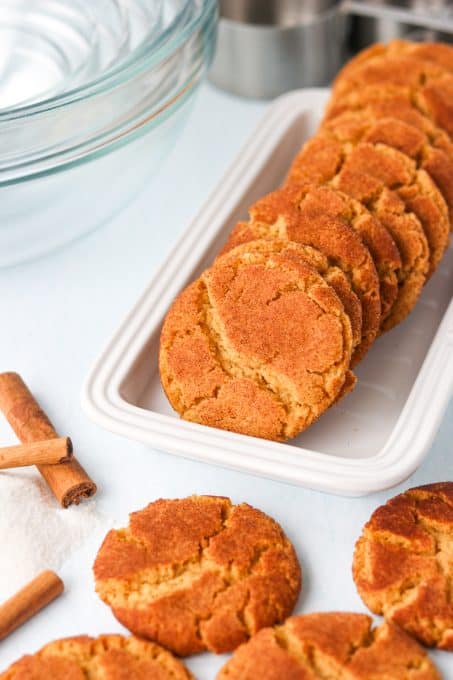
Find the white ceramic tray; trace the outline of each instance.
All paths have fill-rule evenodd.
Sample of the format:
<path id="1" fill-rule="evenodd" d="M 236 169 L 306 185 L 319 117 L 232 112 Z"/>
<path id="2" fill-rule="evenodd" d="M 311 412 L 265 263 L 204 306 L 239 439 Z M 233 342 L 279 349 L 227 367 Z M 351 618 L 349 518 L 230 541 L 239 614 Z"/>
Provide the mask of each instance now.
<path id="1" fill-rule="evenodd" d="M 212 261 L 233 225 L 247 214 L 247 207 L 255 200 L 278 186 L 300 144 L 315 131 L 328 94 L 326 90 L 308 89 L 287 94 L 271 104 L 267 114 L 218 187 L 185 233 L 98 360 L 84 388 L 82 405 L 89 416 L 107 429 L 171 453 L 283 481 L 344 495 L 361 495 L 397 484 L 411 474 L 427 454 L 453 390 L 453 251 L 451 247 L 435 275 L 426 287 L 416 308 L 407 320 L 378 340 L 356 371 L 359 379 L 357 388 L 308 430 L 288 444 L 270 442 L 182 421 L 172 411 L 161 389 L 158 372 L 158 343 L 162 320 L 174 297 Z"/>

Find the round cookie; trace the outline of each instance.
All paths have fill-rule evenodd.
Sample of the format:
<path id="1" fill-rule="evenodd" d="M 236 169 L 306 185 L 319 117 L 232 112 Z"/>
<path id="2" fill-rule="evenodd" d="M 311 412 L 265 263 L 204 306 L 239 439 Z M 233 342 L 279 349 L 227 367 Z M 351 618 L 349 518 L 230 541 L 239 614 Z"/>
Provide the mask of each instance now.
<path id="1" fill-rule="evenodd" d="M 104 635 L 97 638 L 82 636 L 58 640 L 47 645 L 35 654 L 25 656 L 7 669 L 4 673 L 0 673 L 0 680 L 84 680 L 96 677 L 105 680 L 176 680 L 194 680 L 193 676 L 183 664 L 159 645 L 136 638 L 117 635 Z"/>
<path id="2" fill-rule="evenodd" d="M 261 628 L 283 620 L 291 613 L 299 594 L 301 582 L 300 567 L 293 547 L 278 524 L 262 512 L 244 503 L 234 506 L 227 498 L 211 496 L 195 496 L 184 499 L 159 500 L 132 514 L 127 528 L 109 531 L 101 547 L 94 565 L 97 592 L 121 623 L 138 635 L 155 640 L 182 656 L 206 650 L 218 653 L 233 650 Z"/>
<path id="3" fill-rule="evenodd" d="M 353 576 L 360 595 L 367 606 L 375 613 L 382 614 L 426 645 L 453 651 L 453 605 L 451 597 L 453 570 L 453 482 L 444 482 L 411 489 L 395 497 L 376 510 L 364 528 L 363 533 L 356 545 L 353 563 Z"/>
<path id="4" fill-rule="evenodd" d="M 303 201 L 298 200 L 301 193 L 301 188 L 286 187 L 285 194 L 289 200 L 293 195 L 297 205 L 298 214 L 295 213 L 293 208 L 287 207 L 293 214 L 289 221 L 296 221 L 305 216 L 314 219 L 329 216 L 347 223 L 358 233 L 371 255 L 378 274 L 381 305 L 381 321 L 387 317 L 398 294 L 398 272 L 401 266 L 401 259 L 397 248 L 389 233 L 381 223 L 360 203 L 344 193 L 327 186 L 317 187 L 306 187 Z M 231 234 L 223 252 L 239 244 L 257 238 L 270 238 L 275 229 L 266 227 L 266 223 L 250 221 L 239 223 Z M 283 236 L 282 217 L 280 214 L 278 232 Z M 265 216 L 268 223 L 276 218 L 271 212 Z M 344 305 L 345 302 L 338 291 L 337 292 Z M 269 200 L 265 197 L 264 201 L 272 200 L 272 194 Z"/>
<path id="5" fill-rule="evenodd" d="M 166 317 L 161 336 L 159 362 L 162 385 L 173 408 L 186 420 L 253 436 L 282 441 L 299 434 L 335 401 L 343 386 L 349 369 L 353 341 L 350 321 L 337 295 L 314 268 L 301 259 L 279 253 L 242 252 L 237 255 L 232 251 L 220 259 L 177 297 Z"/>
<path id="6" fill-rule="evenodd" d="M 386 116 L 372 114 L 371 106 L 365 111 L 354 111 L 346 112 L 325 122 L 322 128 L 323 133 L 330 134 L 343 143 L 348 142 L 355 144 L 362 142 L 366 142 L 374 144 L 380 143 L 396 149 L 407 155 L 415 161 L 417 169 L 425 170 L 437 186 L 446 202 L 449 210 L 450 229 L 453 223 L 453 145 L 449 141 L 443 144 L 443 148 L 434 145 L 428 132 L 401 119 L 396 110 L 396 117 L 388 106 Z M 427 120 L 420 116 L 422 121 Z"/>
<path id="7" fill-rule="evenodd" d="M 354 103 L 357 97 L 362 97 L 364 91 L 371 87 L 376 89 L 390 87 L 399 95 L 403 97 L 425 115 L 451 136 L 453 135 L 453 74 L 437 64 L 411 55 L 384 55 L 375 57 L 349 67 L 339 74 L 333 87 L 331 100 L 335 106 L 354 107 Z"/>
<path id="8" fill-rule="evenodd" d="M 408 211 L 412 212 L 418 217 L 427 238 L 430 252 L 429 276 L 433 273 L 441 260 L 449 244 L 450 225 L 447 206 L 439 190 L 426 172 L 417 168 L 417 164 L 406 155 L 387 145 L 366 143 L 342 138 L 347 135 L 347 128 L 337 132 L 336 127 L 322 129 L 306 146 L 310 146 L 312 142 L 318 144 L 318 149 L 326 149 L 329 154 L 336 147 L 333 156 L 342 158 L 330 177 L 326 175 L 324 162 L 312 157 L 310 151 L 306 152 L 304 147 L 295 162 L 299 172 L 316 169 L 318 163 L 323 173 L 324 181 L 332 180 L 337 177 L 336 185 L 359 200 L 361 194 L 355 195 L 348 182 L 343 182 L 342 178 L 350 172 L 360 176 L 366 174 L 378 180 L 382 185 L 395 192 L 403 201 Z"/>
<path id="9" fill-rule="evenodd" d="M 317 249 L 307 245 L 286 240 L 266 239 L 266 230 L 249 223 L 240 223 L 231 234 L 219 257 L 235 248 L 235 254 L 251 252 L 271 253 L 280 253 L 291 258 L 302 259 L 315 269 L 334 290 L 338 296 L 350 320 L 354 349 L 361 342 L 362 320 L 362 307 L 359 299 L 353 291 L 348 278 L 342 269 L 330 263 L 327 257 Z"/>
<path id="10" fill-rule="evenodd" d="M 332 190 L 312 186 L 300 187 L 288 187 L 275 191 L 256 202 L 249 210 L 250 218 L 248 222 L 239 223 L 233 231 L 226 248 L 246 242 L 254 238 L 285 239 L 313 247 L 321 251 L 328 259 L 331 266 L 335 265 L 342 269 L 349 279 L 352 289 L 362 304 L 362 335 L 360 344 L 355 348 L 351 363 L 352 367 L 363 357 L 373 342 L 379 329 L 381 318 L 381 308 L 379 280 L 375 265 L 369 251 L 358 233 L 360 220 L 343 205 L 339 208 L 336 200 L 341 198 Z M 393 263 L 397 257 L 396 250 L 390 241 Z M 318 209 L 322 204 L 325 209 Z M 357 225 L 355 230 L 351 224 Z"/>
<path id="11" fill-rule="evenodd" d="M 410 312 L 419 297 L 428 273 L 430 253 L 426 236 L 420 221 L 411 210 L 414 200 L 420 202 L 418 206 L 420 213 L 425 203 L 425 196 L 409 198 L 406 194 L 415 190 L 409 182 L 412 161 L 404 155 L 384 145 L 360 143 L 350 148 L 330 136 L 318 135 L 306 143 L 294 160 L 287 179 L 288 184 L 302 185 L 310 181 L 320 184 L 329 183 L 364 204 L 381 222 L 391 234 L 401 255 L 402 265 L 398 273 L 399 281 L 398 296 L 390 312 L 380 328 L 385 331 L 395 326 Z M 390 189 L 395 184 L 404 195 L 404 201 L 397 191 Z M 437 213 L 436 203 L 430 201 L 428 195 L 427 202 Z M 399 185 L 406 180 L 404 188 Z M 443 228 L 440 232 L 443 241 Z M 446 237 L 448 242 L 448 224 Z"/>
<path id="12" fill-rule="evenodd" d="M 360 115 L 365 119 L 378 121 L 384 118 L 392 118 L 410 127 L 410 132 L 414 135 L 413 129 L 418 130 L 423 140 L 429 141 L 430 149 L 424 142 L 419 155 L 419 161 L 438 186 L 449 206 L 453 204 L 452 187 L 452 181 L 449 163 L 453 163 L 453 143 L 448 134 L 433 123 L 427 116 L 422 114 L 406 97 L 402 96 L 392 87 L 383 86 L 376 88 L 369 87 L 356 94 L 353 102 L 350 107 L 338 104 L 333 99 L 329 104 L 324 120 L 324 125 L 334 118 L 339 119 L 343 114 Z M 388 130 L 380 129 L 378 135 L 388 134 Z M 450 222 L 452 227 L 452 212 L 450 208 Z M 374 137 L 377 131 L 373 131 Z M 390 146 L 394 144 L 387 142 Z"/>
<path id="13" fill-rule="evenodd" d="M 283 625 L 262 630 L 247 643 L 240 647 L 217 675 L 217 680 L 297 680 L 415 680 L 441 680 L 439 674 L 426 653 L 417 643 L 391 623 L 386 623 L 373 630 L 371 618 L 363 614 L 347 613 L 317 613 L 291 617 Z"/>
<path id="14" fill-rule="evenodd" d="M 343 305 L 344 309 L 350 320 L 353 344 L 353 348 L 357 347 L 361 341 L 362 317 L 362 307 L 359 299 L 352 289 L 348 278 L 342 269 L 329 263 L 328 258 L 316 248 L 291 241 L 267 240 L 263 238 L 262 230 L 258 228 L 253 236 L 253 226 L 249 225 L 242 231 L 240 223 L 230 236 L 219 257 L 221 257 L 234 248 L 236 256 L 242 253 L 279 253 L 290 258 L 301 259 L 314 268 L 334 290 Z M 349 370 L 346 374 L 344 383 L 340 392 L 335 400 L 335 403 L 348 394 L 354 389 L 357 379 L 353 372 Z"/>
<path id="15" fill-rule="evenodd" d="M 383 57 L 399 57 L 401 56 L 412 57 L 430 62 L 447 71 L 453 72 L 453 46 L 445 43 L 423 42 L 413 42 L 399 39 L 395 39 L 386 44 L 380 43 L 376 43 L 365 49 L 360 52 L 345 65 L 338 73 L 334 83 L 349 75 L 355 68 L 373 59 Z"/>
<path id="16" fill-rule="evenodd" d="M 400 40 L 393 40 L 388 45 L 388 54 L 393 55 L 404 54 L 431 62 L 453 73 L 453 47 L 451 44 L 438 42 L 415 42 Z"/>

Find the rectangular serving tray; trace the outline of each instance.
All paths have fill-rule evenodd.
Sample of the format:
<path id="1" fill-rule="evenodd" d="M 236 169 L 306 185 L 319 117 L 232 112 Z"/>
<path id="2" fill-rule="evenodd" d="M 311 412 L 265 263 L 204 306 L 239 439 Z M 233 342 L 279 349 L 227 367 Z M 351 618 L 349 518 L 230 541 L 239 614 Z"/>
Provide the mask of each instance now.
<path id="1" fill-rule="evenodd" d="M 250 204 L 280 184 L 297 149 L 317 128 L 328 94 L 325 89 L 307 89 L 284 95 L 271 104 L 266 115 L 225 176 L 171 253 L 97 361 L 83 389 L 82 404 L 88 416 L 108 430 L 174 454 L 282 481 L 342 495 L 362 495 L 395 485 L 407 477 L 418 467 L 428 451 L 453 391 L 453 248 L 449 249 L 440 267 L 425 288 L 413 313 L 394 330 L 379 338 L 357 369 L 358 385 L 353 392 L 325 414 L 311 428 L 289 443 L 275 443 L 183 421 L 173 412 L 162 391 L 158 371 L 158 343 L 163 318 L 176 295 L 212 261 L 236 221 L 245 217 Z"/>

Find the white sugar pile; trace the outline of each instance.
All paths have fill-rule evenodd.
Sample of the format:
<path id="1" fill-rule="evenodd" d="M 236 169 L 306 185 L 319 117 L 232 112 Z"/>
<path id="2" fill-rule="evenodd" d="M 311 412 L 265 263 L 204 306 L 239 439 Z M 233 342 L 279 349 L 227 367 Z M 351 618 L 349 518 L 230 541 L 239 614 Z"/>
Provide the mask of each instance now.
<path id="1" fill-rule="evenodd" d="M 109 523 L 97 510 L 94 500 L 66 509 L 61 508 L 36 470 L 28 473 L 0 472 L 0 602 L 8 598 L 45 568 L 57 570 L 83 543 L 92 534 L 106 528 Z"/>

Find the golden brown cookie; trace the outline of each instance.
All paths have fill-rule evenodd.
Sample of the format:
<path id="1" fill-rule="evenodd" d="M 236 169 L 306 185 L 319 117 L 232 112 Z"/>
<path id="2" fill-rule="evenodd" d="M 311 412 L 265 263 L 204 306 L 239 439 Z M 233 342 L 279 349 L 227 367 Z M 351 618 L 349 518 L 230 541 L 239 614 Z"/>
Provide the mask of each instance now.
<path id="1" fill-rule="evenodd" d="M 285 240 L 265 239 L 266 234 L 257 226 L 255 234 L 253 224 L 248 223 L 244 229 L 236 228 L 232 233 L 221 253 L 220 257 L 234 248 L 236 254 L 251 252 L 271 253 L 280 253 L 291 258 L 301 259 L 313 267 L 336 292 L 350 320 L 354 348 L 361 342 L 362 320 L 362 307 L 359 299 L 352 289 L 349 279 L 342 269 L 330 263 L 327 257 L 317 249 L 303 244 Z"/>
<path id="2" fill-rule="evenodd" d="M 395 88 L 385 86 L 376 88 L 368 87 L 358 92 L 350 106 L 338 104 L 333 100 L 329 103 L 324 120 L 325 123 L 344 114 L 360 114 L 365 118 L 372 120 L 379 120 L 385 118 L 391 118 L 418 130 L 424 140 L 428 140 L 431 148 L 427 151 L 427 147 L 423 144 L 418 155 L 420 163 L 437 184 L 449 206 L 453 203 L 451 174 L 449 163 L 453 163 L 453 143 L 448 134 L 433 123 L 428 117 L 424 115 L 405 97 L 400 95 Z M 406 142 L 404 151 L 410 155 Z M 379 137 L 385 131 L 379 130 Z M 452 220 L 450 209 L 450 223 Z M 414 146 L 416 142 L 414 137 Z"/>
<path id="3" fill-rule="evenodd" d="M 441 148 L 431 142 L 431 137 L 428 132 L 401 119 L 396 110 L 396 117 L 388 112 L 386 116 L 374 115 L 370 106 L 367 110 L 346 112 L 325 122 L 322 129 L 344 143 L 349 142 L 356 144 L 360 142 L 379 143 L 395 148 L 410 157 L 415 161 L 417 169 L 425 170 L 439 189 L 448 206 L 451 230 L 453 221 L 453 144 L 440 133 L 437 137 L 442 139 L 443 143 Z M 421 115 L 422 123 L 428 120 Z"/>
<path id="4" fill-rule="evenodd" d="M 342 177 L 350 171 L 357 175 L 369 174 L 390 190 L 394 190 L 403 201 L 406 207 L 418 217 L 427 238 L 430 252 L 430 264 L 428 277 L 434 272 L 448 247 L 450 228 L 447 206 L 438 188 L 424 170 L 417 169 L 417 164 L 406 155 L 387 145 L 378 143 L 374 144 L 351 140 L 343 140 L 342 133 L 347 136 L 347 130 L 338 131 L 334 128 L 323 128 L 308 145 L 316 139 L 325 140 L 326 149 L 330 150 L 332 145 L 338 145 L 334 156 L 341 155 L 342 159 L 336 169 L 334 176 L 338 176 L 337 182 L 339 187 L 344 189 Z M 300 172 L 307 168 L 315 168 L 317 161 L 303 151 L 296 162 Z M 333 180 L 333 177 L 328 177 L 327 180 Z M 354 197 L 360 199 L 353 193 Z"/>
<path id="5" fill-rule="evenodd" d="M 439 127 L 426 115 L 417 108 L 411 98 L 407 96 L 398 87 L 383 83 L 377 86 L 369 85 L 351 95 L 349 101 L 342 102 L 332 97 L 328 102 L 324 117 L 325 122 L 344 113 L 361 112 L 374 119 L 392 117 L 416 128 L 426 136 L 431 144 L 444 151 L 452 158 L 453 154 L 453 143 L 446 131 Z"/>
<path id="6" fill-rule="evenodd" d="M 453 46 L 446 43 L 422 42 L 413 42 L 399 39 L 395 39 L 386 44 L 380 43 L 376 43 L 361 51 L 344 66 L 337 75 L 335 83 L 348 75 L 358 66 L 377 58 L 384 57 L 398 57 L 402 56 L 411 57 L 415 57 L 424 61 L 431 62 L 439 67 L 453 73 Z"/>
<path id="7" fill-rule="evenodd" d="M 415 42 L 400 40 L 393 40 L 388 45 L 388 53 L 391 55 L 403 54 L 427 61 L 432 62 L 438 66 L 443 68 L 450 72 L 453 72 L 453 45 L 447 43 L 437 42 Z"/>
<path id="8" fill-rule="evenodd" d="M 356 546 L 353 564 L 354 579 L 360 595 L 365 603 L 373 612 L 381 614 L 398 625 L 426 645 L 453 651 L 453 607 L 452 596 L 453 574 L 453 481 L 414 488 L 393 498 L 374 512 Z"/>
<path id="9" fill-rule="evenodd" d="M 179 295 L 166 317 L 162 331 L 159 361 L 162 385 L 173 408 L 186 420 L 263 438 L 283 441 L 300 433 L 334 402 L 343 386 L 350 362 L 352 347 L 351 323 L 336 293 L 315 270 L 304 261 L 279 253 L 240 252 L 237 256 L 233 251 L 220 259 L 195 282 Z"/>
<path id="10" fill-rule="evenodd" d="M 309 216 L 314 219 L 328 216 L 344 221 L 358 232 L 363 242 L 370 252 L 378 274 L 380 288 L 381 308 L 381 321 L 387 317 L 397 296 L 398 290 L 398 272 L 401 266 L 401 260 L 398 249 L 389 233 L 381 223 L 360 203 L 349 196 L 330 187 L 311 187 L 312 191 L 298 206 L 298 218 L 294 211 L 290 221 Z M 236 245 L 257 238 L 269 238 L 269 233 L 274 233 L 264 223 L 251 221 L 239 223 L 233 231 L 224 250 L 230 249 Z M 286 194 L 288 198 L 295 197 L 296 203 L 300 194 L 300 190 L 287 187 Z M 340 299 L 345 303 L 337 289 Z M 280 234 L 283 229 L 279 227 Z"/>
<path id="11" fill-rule="evenodd" d="M 235 254 L 259 252 L 264 253 L 280 253 L 291 258 L 302 259 L 315 269 L 334 290 L 338 296 L 351 323 L 353 349 L 361 343 L 362 315 L 362 307 L 359 299 L 353 291 L 348 278 L 341 268 L 330 264 L 328 258 L 315 248 L 291 241 L 267 240 L 262 238 L 261 230 L 258 228 L 254 239 L 251 233 L 253 228 L 250 224 L 248 229 L 242 231 L 239 225 L 231 235 L 220 256 L 235 248 Z M 352 371 L 348 371 L 345 377 L 345 381 L 335 403 L 353 390 L 357 381 L 356 377 Z"/>
<path id="12" fill-rule="evenodd" d="M 339 613 L 318 613 L 291 617 L 283 625 L 264 629 L 239 648 L 217 675 L 217 680 L 332 680 L 440 680 L 440 676 L 426 653 L 417 643 L 391 623 L 386 623 L 372 630 L 371 617 L 361 614 Z"/>
<path id="13" fill-rule="evenodd" d="M 118 635 L 104 635 L 97 638 L 82 636 L 58 640 L 47 645 L 34 655 L 27 655 L 15 663 L 0 675 L 0 680 L 82 680 L 98 678 L 105 680 L 194 680 L 193 676 L 182 663 L 157 644 L 132 637 L 125 637 Z"/>
<path id="14" fill-rule="evenodd" d="M 270 517 L 245 503 L 235 506 L 227 498 L 210 496 L 195 496 L 184 499 L 159 500 L 132 514 L 127 528 L 109 531 L 101 547 L 94 565 L 97 592 L 110 607 L 119 621 L 140 636 L 156 640 L 181 656 L 207 650 L 218 653 L 232 650 L 263 627 L 284 620 L 291 612 L 299 595 L 301 580 L 300 567 L 293 547 L 278 524 Z"/>
<path id="15" fill-rule="evenodd" d="M 414 200 L 418 200 L 420 214 L 425 201 L 425 195 L 408 198 L 409 191 L 415 193 L 414 186 L 409 183 L 412 161 L 404 155 L 384 145 L 361 143 L 349 148 L 331 136 L 317 135 L 304 146 L 294 161 L 286 182 L 296 184 L 304 184 L 309 180 L 320 184 L 329 183 L 362 203 L 378 218 L 391 234 L 401 255 L 402 266 L 399 272 L 399 288 L 397 298 L 389 314 L 381 326 L 382 330 L 388 330 L 401 321 L 414 306 L 420 294 L 428 273 L 430 252 L 424 229 L 412 209 Z M 436 215 L 437 207 L 427 195 L 426 199 Z M 388 187 L 397 185 L 395 192 Z M 443 241 L 443 228 L 440 232 Z M 406 185 L 400 187 L 405 179 Z M 402 191 L 404 198 L 398 194 Z"/>
<path id="16" fill-rule="evenodd" d="M 383 55 L 368 59 L 353 66 L 349 66 L 340 73 L 335 81 L 332 92 L 332 100 L 335 106 L 354 107 L 354 103 L 357 97 L 362 97 L 364 89 L 373 88 L 377 89 L 391 87 L 393 91 L 414 105 L 420 111 L 451 136 L 453 135 L 453 74 L 443 67 L 431 61 L 427 61 L 415 56 L 401 55 Z"/>
<path id="17" fill-rule="evenodd" d="M 357 232 L 370 253 L 378 274 L 381 305 L 381 321 L 387 317 L 396 299 L 398 291 L 398 272 L 401 267 L 401 257 L 394 241 L 387 230 L 360 202 L 355 200 L 350 196 L 332 187 L 324 186 L 314 188 L 304 187 L 303 195 L 300 188 L 288 187 L 288 191 L 297 201 L 300 214 L 313 219 L 327 215 L 345 222 Z M 304 201 L 300 200 L 300 195 L 304 196 Z"/>
<path id="18" fill-rule="evenodd" d="M 338 206 L 337 199 L 342 199 L 335 191 L 314 186 L 298 187 L 285 188 L 271 193 L 255 203 L 249 210 L 250 218 L 248 222 L 239 223 L 233 231 L 225 248 L 230 248 L 255 238 L 285 239 L 317 248 L 327 257 L 330 264 L 340 267 L 348 277 L 351 287 L 360 300 L 362 307 L 362 335 L 360 344 L 354 350 L 351 365 L 355 365 L 364 355 L 375 339 L 381 321 L 381 306 L 379 280 L 374 263 L 369 251 L 356 231 L 362 223 L 359 215 L 355 216 L 353 208 L 349 211 L 346 205 Z M 395 249 L 390 252 L 397 257 Z M 322 203 L 325 209 L 318 209 Z"/>

